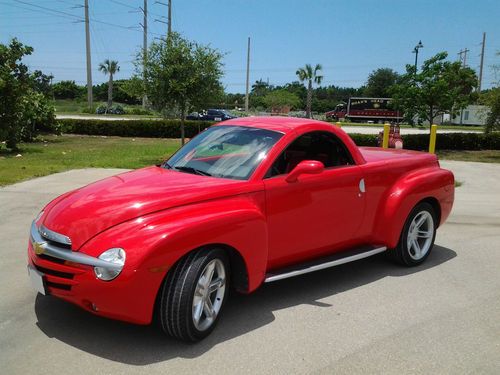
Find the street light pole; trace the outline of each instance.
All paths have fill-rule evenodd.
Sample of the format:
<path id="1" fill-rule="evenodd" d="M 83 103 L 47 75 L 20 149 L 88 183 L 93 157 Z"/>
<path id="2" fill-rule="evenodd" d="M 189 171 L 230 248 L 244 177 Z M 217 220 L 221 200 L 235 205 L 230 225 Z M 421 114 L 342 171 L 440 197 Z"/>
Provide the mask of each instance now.
<path id="1" fill-rule="evenodd" d="M 412 52 L 415 53 L 415 63 L 414 65 L 415 69 L 415 73 L 417 72 L 418 54 L 420 48 L 423 48 L 423 43 L 422 45 L 421 39 L 419 42 L 414 48 Z"/>

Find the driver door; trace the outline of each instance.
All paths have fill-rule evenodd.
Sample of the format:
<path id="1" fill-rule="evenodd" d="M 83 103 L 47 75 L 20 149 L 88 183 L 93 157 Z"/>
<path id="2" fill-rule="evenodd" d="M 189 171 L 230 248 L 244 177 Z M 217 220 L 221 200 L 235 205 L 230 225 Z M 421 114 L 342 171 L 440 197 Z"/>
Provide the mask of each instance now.
<path id="1" fill-rule="evenodd" d="M 334 134 L 327 132 L 313 132 L 304 134 L 291 143 L 276 160 L 264 181 L 266 192 L 266 209 L 268 221 L 269 261 L 268 268 L 272 269 L 324 255 L 357 243 L 356 235 L 363 217 L 365 204 L 364 189 L 364 183 L 360 168 L 355 165 L 345 146 Z M 285 180 L 288 173 L 302 160 L 316 160 L 325 164 L 325 171 L 316 175 L 300 175 L 297 182 L 289 182 Z"/>

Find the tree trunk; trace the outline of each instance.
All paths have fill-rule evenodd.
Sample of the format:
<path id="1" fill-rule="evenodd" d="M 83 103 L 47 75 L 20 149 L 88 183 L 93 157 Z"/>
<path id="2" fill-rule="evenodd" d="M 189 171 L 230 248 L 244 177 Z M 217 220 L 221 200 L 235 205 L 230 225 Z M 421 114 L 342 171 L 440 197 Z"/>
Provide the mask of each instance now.
<path id="1" fill-rule="evenodd" d="M 112 107 L 112 101 L 113 83 L 113 76 L 111 73 L 110 76 L 108 84 L 108 100 L 107 104 L 108 110 Z"/>
<path id="2" fill-rule="evenodd" d="M 311 114 L 312 96 L 312 80 L 309 80 L 308 87 L 307 95 L 306 112 L 306 116 L 307 118 L 311 118 Z"/>
<path id="3" fill-rule="evenodd" d="M 185 106 L 182 106 L 181 109 L 181 144 L 184 145 L 185 143 L 185 123 L 184 125 L 185 119 Z"/>

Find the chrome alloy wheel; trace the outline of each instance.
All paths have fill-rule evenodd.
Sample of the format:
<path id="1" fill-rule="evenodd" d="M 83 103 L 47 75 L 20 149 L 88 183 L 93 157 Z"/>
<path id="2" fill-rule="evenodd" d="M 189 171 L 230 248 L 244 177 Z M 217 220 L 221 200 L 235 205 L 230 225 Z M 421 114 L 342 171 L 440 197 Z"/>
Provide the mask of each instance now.
<path id="1" fill-rule="evenodd" d="M 407 248 L 411 258 L 418 261 L 424 257 L 429 251 L 432 245 L 435 229 L 433 215 L 427 211 L 421 211 L 415 216 L 410 225 L 407 237 Z"/>
<path id="2" fill-rule="evenodd" d="M 197 282 L 193 299 L 192 310 L 192 317 L 194 325 L 199 331 L 203 331 L 207 329 L 214 323 L 221 308 L 225 294 L 226 282 L 226 274 L 223 262 L 219 259 L 214 259 L 206 265 Z"/>

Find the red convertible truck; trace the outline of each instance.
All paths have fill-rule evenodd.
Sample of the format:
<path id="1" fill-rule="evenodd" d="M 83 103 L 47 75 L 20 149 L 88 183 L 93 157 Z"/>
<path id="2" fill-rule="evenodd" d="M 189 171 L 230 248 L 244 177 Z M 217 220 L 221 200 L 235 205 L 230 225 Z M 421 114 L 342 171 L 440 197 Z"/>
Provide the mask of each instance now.
<path id="1" fill-rule="evenodd" d="M 435 155 L 421 152 L 372 148 L 358 148 L 344 131 L 327 123 L 306 119 L 267 117 L 253 117 L 228 120 L 208 128 L 189 142 L 163 164 L 116 175 L 62 195 L 48 204 L 33 222 L 28 249 L 28 269 L 33 284 L 40 293 L 52 295 L 75 304 L 97 315 L 147 325 L 157 316 L 164 331 L 170 335 L 186 341 L 201 340 L 213 330 L 231 287 L 243 293 L 250 293 L 263 284 L 361 259 L 385 251 L 404 266 L 417 266 L 429 256 L 435 240 L 436 230 L 446 219 L 451 211 L 454 197 L 454 178 L 451 172 L 441 168 Z"/>

